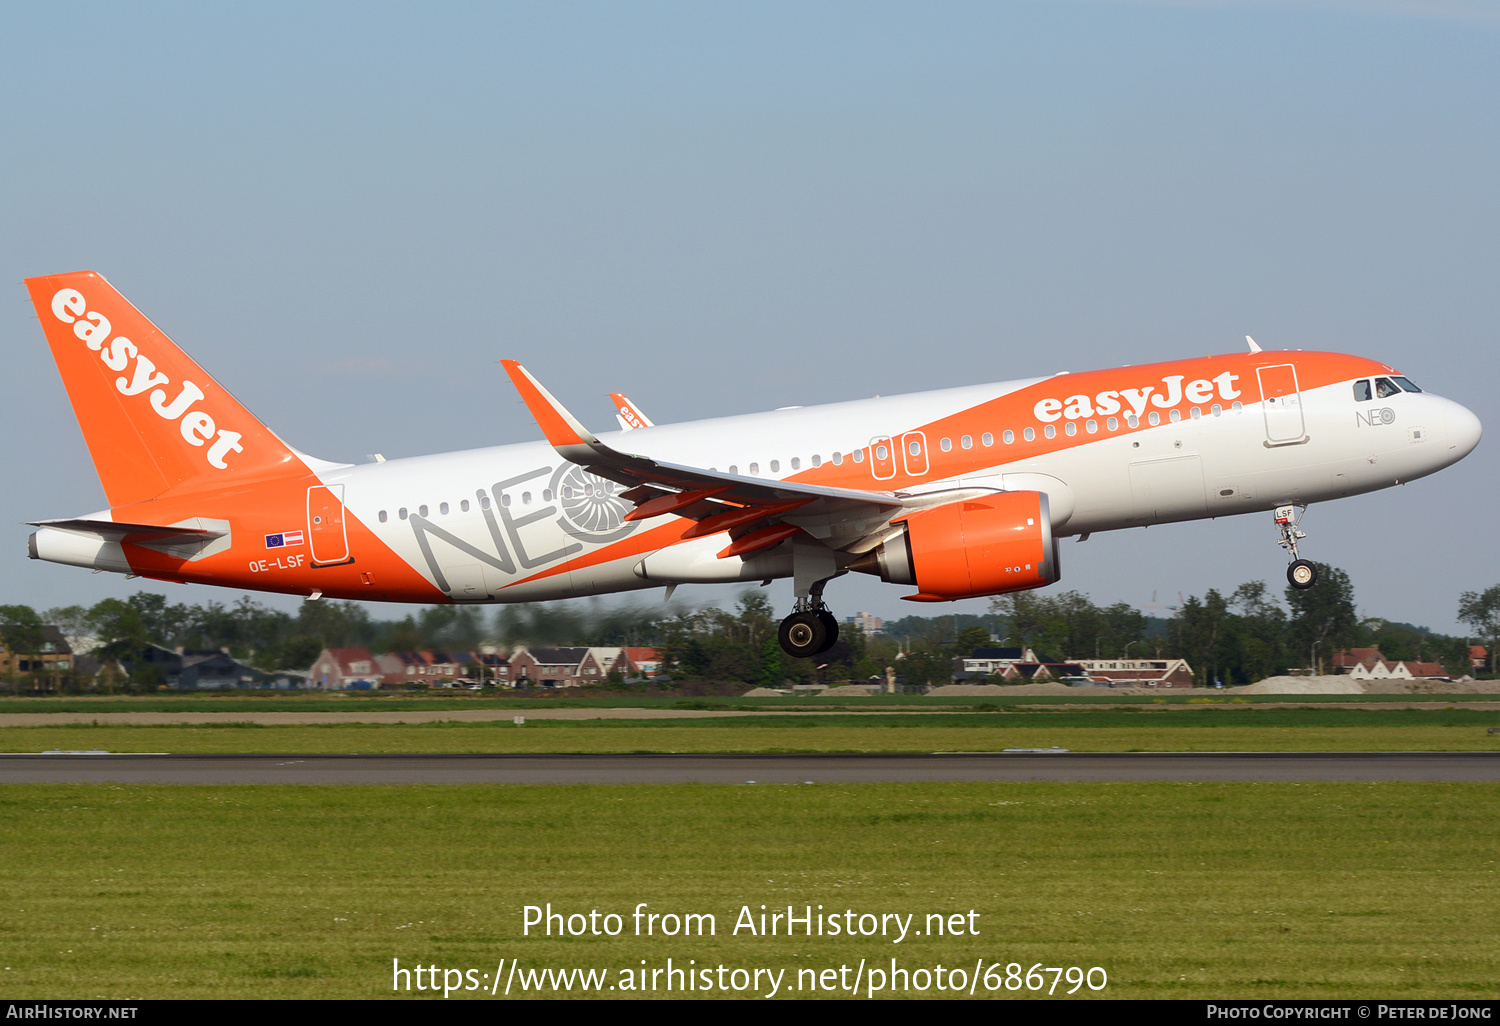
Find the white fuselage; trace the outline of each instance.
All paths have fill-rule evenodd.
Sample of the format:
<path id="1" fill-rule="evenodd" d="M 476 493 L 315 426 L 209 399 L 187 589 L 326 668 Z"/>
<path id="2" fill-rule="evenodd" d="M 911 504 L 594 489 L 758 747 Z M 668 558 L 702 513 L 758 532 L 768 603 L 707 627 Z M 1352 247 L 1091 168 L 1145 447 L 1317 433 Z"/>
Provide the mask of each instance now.
<path id="1" fill-rule="evenodd" d="M 1438 395 L 1409 393 L 1358 403 L 1347 380 L 1300 392 L 1303 441 L 1277 444 L 1262 401 L 1182 408 L 1181 419 L 1111 436 L 1099 427 L 1087 442 L 1052 452 L 1021 454 L 1000 430 L 970 434 L 966 465 L 953 475 L 936 469 L 939 454 L 958 451 L 964 439 L 922 432 L 934 466 L 922 475 L 922 459 L 909 459 L 895 479 L 901 495 L 968 487 L 1042 490 L 1051 495 L 1054 530 L 1061 536 L 1264 510 L 1283 503 L 1312 503 L 1384 488 L 1432 473 L 1464 456 L 1478 440 L 1478 422 L 1468 410 Z M 529 601 L 624 590 L 664 583 L 662 575 L 642 576 L 641 561 L 666 545 L 641 548 L 621 543 L 671 517 L 631 525 L 620 518 L 629 505 L 613 498 L 619 487 L 581 473 L 542 441 L 324 470 L 319 475 L 328 485 L 342 485 L 345 505 L 399 555 L 457 601 Z M 1048 379 L 1022 380 L 645 428 L 599 436 L 611 447 L 664 462 L 766 479 L 802 478 L 818 463 L 840 487 L 886 491 L 894 481 L 872 456 L 855 463 L 851 454 L 962 413 Z M 683 573 L 683 579 L 727 581 L 786 575 L 790 569 L 732 560 L 708 561 L 709 572 Z M 559 571 L 595 551 L 606 558 L 585 568 Z M 706 552 L 724 542 L 704 539 L 696 545 Z"/>

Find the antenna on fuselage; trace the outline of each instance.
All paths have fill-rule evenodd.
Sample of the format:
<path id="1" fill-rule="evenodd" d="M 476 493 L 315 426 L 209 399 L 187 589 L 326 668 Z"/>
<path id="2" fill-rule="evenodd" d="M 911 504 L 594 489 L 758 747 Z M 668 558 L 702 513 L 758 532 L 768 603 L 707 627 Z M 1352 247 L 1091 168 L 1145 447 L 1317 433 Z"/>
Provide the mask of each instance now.
<path id="1" fill-rule="evenodd" d="M 1248 344 L 1250 353 L 1258 353 L 1262 352 L 1262 348 L 1255 342 L 1253 338 L 1246 334 L 1245 338 Z"/>

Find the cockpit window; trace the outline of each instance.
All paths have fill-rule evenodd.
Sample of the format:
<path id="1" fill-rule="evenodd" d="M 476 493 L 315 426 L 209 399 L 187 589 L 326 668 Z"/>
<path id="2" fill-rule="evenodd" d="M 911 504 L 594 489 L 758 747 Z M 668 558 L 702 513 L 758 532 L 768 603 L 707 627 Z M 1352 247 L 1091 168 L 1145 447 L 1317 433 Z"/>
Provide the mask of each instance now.
<path id="1" fill-rule="evenodd" d="M 1423 391 L 1407 378 L 1398 376 L 1393 379 L 1404 391 L 1415 393 L 1419 393 Z"/>
<path id="2" fill-rule="evenodd" d="M 1375 379 L 1376 391 L 1377 397 L 1383 399 L 1400 394 L 1401 389 L 1392 381 L 1389 378 L 1382 377 Z"/>
<path id="3" fill-rule="evenodd" d="M 1353 389 L 1354 399 L 1359 402 L 1368 401 L 1372 398 L 1371 382 L 1367 378 L 1353 383 Z"/>

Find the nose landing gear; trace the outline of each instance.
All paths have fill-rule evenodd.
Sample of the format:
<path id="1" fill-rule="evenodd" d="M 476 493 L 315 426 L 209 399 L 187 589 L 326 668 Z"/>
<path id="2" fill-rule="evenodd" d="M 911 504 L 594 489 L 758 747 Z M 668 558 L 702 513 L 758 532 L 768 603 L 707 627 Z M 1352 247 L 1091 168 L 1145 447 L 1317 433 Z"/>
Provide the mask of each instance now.
<path id="1" fill-rule="evenodd" d="M 1275 520 L 1280 534 L 1279 545 L 1288 551 L 1291 560 L 1287 572 L 1287 578 L 1292 587 L 1301 590 L 1311 588 L 1317 583 L 1318 573 L 1316 565 L 1310 561 L 1301 558 L 1298 549 L 1298 542 L 1308 536 L 1298 528 L 1307 508 L 1305 504 L 1279 506 L 1275 510 Z"/>

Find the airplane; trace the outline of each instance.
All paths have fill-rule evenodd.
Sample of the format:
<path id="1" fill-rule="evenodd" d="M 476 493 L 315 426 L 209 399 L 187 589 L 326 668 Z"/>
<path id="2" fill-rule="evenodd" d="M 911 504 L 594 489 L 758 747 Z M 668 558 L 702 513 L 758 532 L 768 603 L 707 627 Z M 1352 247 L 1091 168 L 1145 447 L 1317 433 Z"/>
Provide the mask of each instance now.
<path id="1" fill-rule="evenodd" d="M 916 589 L 906 599 L 935 603 L 1043 587 L 1060 580 L 1059 539 L 1150 525 L 1273 510 L 1293 587 L 1312 587 L 1317 568 L 1299 554 L 1300 523 L 1308 505 L 1406 483 L 1456 463 L 1479 444 L 1482 424 L 1466 407 L 1422 390 L 1387 363 L 1329 352 L 1264 351 L 1247 337 L 1250 351 L 651 426 L 628 401 L 615 403 L 642 421 L 628 430 L 596 436 L 515 360 L 500 361 L 546 440 L 358 465 L 319 460 L 288 445 L 233 398 L 96 272 L 80 271 L 26 280 L 110 507 L 78 517 L 32 522 L 30 558 L 159 580 L 341 599 L 427 603 L 498 603 L 549 600 L 683 584 L 793 580 L 795 606 L 779 627 L 779 643 L 793 657 L 825 652 L 838 638 L 838 623 L 823 600 L 826 583 L 852 570 Z"/>

